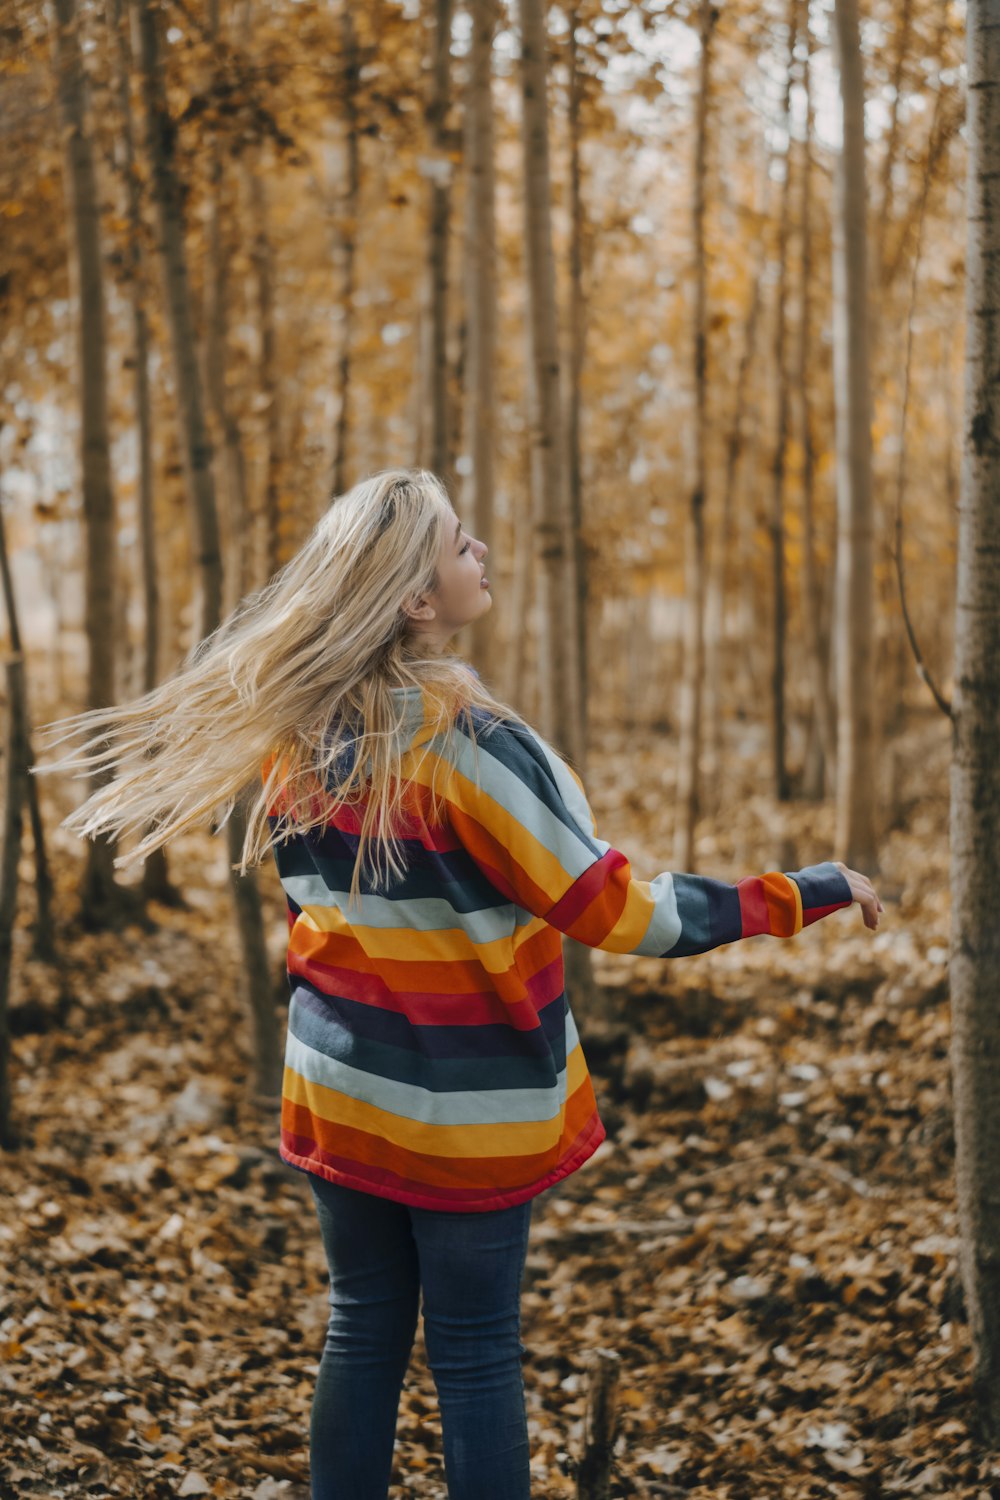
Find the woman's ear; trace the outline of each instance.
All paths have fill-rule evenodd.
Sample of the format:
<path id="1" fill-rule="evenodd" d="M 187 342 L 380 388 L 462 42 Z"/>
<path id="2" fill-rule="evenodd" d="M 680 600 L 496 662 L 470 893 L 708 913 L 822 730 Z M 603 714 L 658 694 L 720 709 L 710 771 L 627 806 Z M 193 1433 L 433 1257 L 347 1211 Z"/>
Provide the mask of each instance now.
<path id="1" fill-rule="evenodd" d="M 436 612 L 425 596 L 419 595 L 412 600 L 404 601 L 401 607 L 404 613 L 411 619 L 434 620 Z"/>

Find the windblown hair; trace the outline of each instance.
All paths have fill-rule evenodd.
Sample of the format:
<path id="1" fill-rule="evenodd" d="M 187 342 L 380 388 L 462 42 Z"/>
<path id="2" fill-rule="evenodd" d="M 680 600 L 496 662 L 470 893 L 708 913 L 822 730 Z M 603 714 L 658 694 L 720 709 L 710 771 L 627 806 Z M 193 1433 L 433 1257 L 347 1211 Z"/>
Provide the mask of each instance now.
<path id="1" fill-rule="evenodd" d="M 47 746 L 88 734 L 78 750 L 32 771 L 89 774 L 101 783 L 61 824 L 80 836 L 139 834 L 138 844 L 113 862 L 126 869 L 177 835 L 216 818 L 216 829 L 248 801 L 240 873 L 261 862 L 272 845 L 326 823 L 335 803 L 361 808 L 359 849 L 349 894 L 358 897 L 362 863 L 368 858 L 372 889 L 383 888 L 405 873 L 399 840 L 408 792 L 401 768 L 409 695 L 392 695 L 392 686 L 422 689 L 433 737 L 454 735 L 459 715 L 476 745 L 476 724 L 487 736 L 499 720 L 527 729 L 519 713 L 494 696 L 458 655 L 422 653 L 403 605 L 437 588 L 440 547 L 455 515 L 442 482 L 423 468 L 380 470 L 333 500 L 298 553 L 257 592 L 247 595 L 224 621 L 193 648 L 177 671 L 150 692 L 124 705 L 91 710 L 44 726 Z M 437 766 L 431 779 L 431 819 L 440 818 Z"/>

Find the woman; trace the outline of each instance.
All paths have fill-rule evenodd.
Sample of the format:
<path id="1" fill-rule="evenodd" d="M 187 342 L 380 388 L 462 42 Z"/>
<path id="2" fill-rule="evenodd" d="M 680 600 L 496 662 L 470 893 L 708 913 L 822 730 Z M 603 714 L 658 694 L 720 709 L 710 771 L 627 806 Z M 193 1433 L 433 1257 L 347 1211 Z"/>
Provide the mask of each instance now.
<path id="1" fill-rule="evenodd" d="M 299 554 L 197 649 L 172 679 L 130 706 L 76 716 L 65 727 L 96 731 L 79 754 L 45 770 L 100 767 L 113 776 L 65 821 L 77 833 L 141 834 L 124 866 L 242 795 L 253 781 L 241 871 L 272 851 L 287 900 L 290 999 L 279 1152 L 308 1178 L 329 1263 L 331 1312 L 311 1416 L 312 1495 L 318 1500 L 385 1500 L 401 1389 L 422 1297 L 426 1350 L 439 1395 L 450 1500 L 520 1500 L 529 1495 L 529 1456 L 521 1366 L 520 1291 L 533 1199 L 590 1158 L 605 1134 L 563 984 L 562 933 L 604 950 L 675 958 L 761 933 L 785 937 L 856 900 L 873 930 L 882 907 L 867 878 L 833 861 L 735 882 L 664 872 L 649 882 L 633 877 L 627 857 L 600 838 L 579 776 L 447 646 L 456 632 L 492 608 L 483 543 L 465 533 L 441 483 L 425 470 L 384 470 L 331 503 Z"/>

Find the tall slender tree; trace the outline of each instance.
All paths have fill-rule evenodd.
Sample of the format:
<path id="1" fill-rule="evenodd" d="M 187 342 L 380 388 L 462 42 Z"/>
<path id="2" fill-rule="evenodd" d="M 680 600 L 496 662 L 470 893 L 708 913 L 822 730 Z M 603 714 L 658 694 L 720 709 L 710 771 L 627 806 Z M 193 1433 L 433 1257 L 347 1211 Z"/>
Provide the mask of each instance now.
<path id="1" fill-rule="evenodd" d="M 428 178 L 428 214 L 426 288 L 424 315 L 424 367 L 419 374 L 423 395 L 420 441 L 421 461 L 439 475 L 450 477 L 450 437 L 448 394 L 448 256 L 452 171 L 447 117 L 451 100 L 451 37 L 454 0 L 427 0 L 427 8 L 432 12 L 430 73 L 426 113 L 430 152 L 425 164 Z"/>
<path id="2" fill-rule="evenodd" d="M 52 0 L 53 38 L 58 104 L 64 139 L 64 175 L 77 299 L 77 377 L 81 416 L 79 431 L 85 550 L 85 618 L 88 659 L 86 708 L 108 707 L 114 702 L 117 532 L 111 469 L 107 382 L 106 308 L 100 228 L 100 202 L 88 116 L 86 78 L 82 62 L 79 14 L 75 0 Z M 81 921 L 94 928 L 118 922 L 127 900 L 114 879 L 115 841 L 88 841 L 81 895 Z M 95 789 L 108 774 L 97 771 L 90 782 Z"/>
<path id="3" fill-rule="evenodd" d="M 787 16 L 788 49 L 783 108 L 785 145 L 778 231 L 778 267 L 774 345 L 777 420 L 772 463 L 771 530 L 773 619 L 772 624 L 772 746 L 774 790 L 777 800 L 786 801 L 790 793 L 786 756 L 786 640 L 787 620 L 785 496 L 786 456 L 790 417 L 790 394 L 787 361 L 787 295 L 793 173 L 791 103 L 798 25 L 798 0 L 789 0 Z"/>
<path id="4" fill-rule="evenodd" d="M 53 884 L 36 778 L 27 770 L 35 762 L 31 739 L 31 720 L 21 627 L 3 515 L 2 490 L 0 485 L 0 593 L 3 597 L 12 661 L 8 676 L 8 742 L 22 753 L 21 789 L 26 805 L 32 838 L 37 912 L 32 941 L 33 956 L 40 961 L 58 964 L 60 957 L 52 919 Z M 17 769 L 8 763 L 7 777 L 18 775 Z M 4 425 L 0 421 L 0 443 Z"/>
<path id="5" fill-rule="evenodd" d="M 216 488 L 220 503 L 220 525 L 223 550 L 223 611 L 228 613 L 251 585 L 250 510 L 246 462 L 242 437 L 227 376 L 227 344 L 230 300 L 229 263 L 225 240 L 227 188 L 224 147 L 219 129 L 209 130 L 207 149 L 209 186 L 206 209 L 206 268 L 204 281 L 205 385 L 217 437 L 212 447 L 217 461 Z M 224 37 L 219 0 L 208 0 L 207 15 L 209 34 L 218 52 Z"/>
<path id="6" fill-rule="evenodd" d="M 127 286 L 132 325 L 133 398 L 138 448 L 138 508 L 141 582 L 144 628 L 141 678 L 143 691 L 150 691 L 160 679 L 160 590 L 154 498 L 152 403 L 149 372 L 151 344 L 146 303 L 148 292 L 143 241 L 142 209 L 130 85 L 131 59 L 123 0 L 110 0 L 108 17 L 119 106 L 120 134 L 116 143 L 125 198 Z M 169 878 L 166 846 L 159 847 L 145 859 L 142 874 L 142 891 L 146 898 L 176 905 L 181 895 Z"/>
<path id="7" fill-rule="evenodd" d="M 356 277 L 361 189 L 360 121 L 358 103 L 361 66 L 361 55 L 354 21 L 353 0 L 342 0 L 341 19 L 341 77 L 340 92 L 346 165 L 342 195 L 343 206 L 338 246 L 341 264 L 339 349 L 337 363 L 337 408 L 335 424 L 332 478 L 332 493 L 337 496 L 348 489 L 351 472 L 351 426 Z"/>
<path id="8" fill-rule="evenodd" d="M 1000 262 L 1000 210 L 996 190 L 1000 161 L 1000 0 L 969 0 L 967 15 L 967 100 L 968 116 L 965 416 L 958 545 L 950 830 L 952 922 L 950 972 L 957 1192 L 961 1227 L 960 1262 L 972 1340 L 974 1398 L 985 1440 L 994 1447 L 1000 1439 L 1000 1197 L 997 1181 L 1000 1152 L 1000 1100 L 996 1080 L 1000 1040 L 1000 933 L 995 896 L 1000 885 L 1000 547 L 1000 395 L 996 382 L 996 333 L 1000 323 L 1000 291 L 994 267 Z"/>
<path id="9" fill-rule="evenodd" d="M 719 13 L 711 0 L 699 0 L 698 21 L 700 47 L 691 196 L 694 281 L 693 352 L 693 385 L 695 401 L 694 474 L 685 529 L 685 620 L 683 673 L 681 687 L 676 812 L 675 863 L 679 869 L 695 871 L 695 830 L 701 809 L 700 778 L 703 685 L 705 666 L 706 538 L 705 515 L 707 484 L 708 415 L 708 349 L 707 270 L 705 235 L 709 108 L 713 37 Z"/>
<path id="10" fill-rule="evenodd" d="M 578 38 L 580 22 L 579 5 L 573 0 L 568 9 L 568 75 L 567 124 L 569 167 L 569 334 L 567 412 L 567 467 L 568 501 L 576 581 L 573 597 L 580 685 L 581 761 L 579 769 L 584 771 L 587 743 L 590 657 L 588 637 L 590 586 L 590 554 L 584 542 L 584 511 L 581 425 L 582 417 L 582 378 L 585 354 L 588 309 L 584 285 L 584 262 L 586 231 L 581 148 L 584 81 Z"/>
<path id="11" fill-rule="evenodd" d="M 855 868 L 876 872 L 873 640 L 874 613 L 871 406 L 869 369 L 864 91 L 857 0 L 836 0 L 833 31 L 839 79 L 843 142 L 835 160 L 835 200 L 833 226 L 833 317 L 836 426 L 838 531 L 835 622 L 838 712 L 836 857 Z"/>
<path id="12" fill-rule="evenodd" d="M 803 772 L 803 795 L 820 798 L 835 760 L 835 718 L 830 692 L 829 667 L 829 633 L 825 625 L 823 582 L 817 566 L 815 503 L 816 453 L 812 383 L 813 216 L 812 207 L 813 165 L 813 105 L 809 0 L 803 0 L 800 25 L 803 41 L 802 87 L 805 98 L 804 126 L 800 170 L 798 215 L 801 240 L 799 283 L 799 333 L 797 353 L 797 382 L 802 458 L 802 616 L 811 689 L 811 719 Z"/>
<path id="13" fill-rule="evenodd" d="M 472 468 L 467 488 L 470 504 L 470 523 L 476 534 L 492 549 L 495 538 L 494 490 L 496 432 L 495 426 L 497 327 L 495 138 L 493 92 L 493 42 L 499 15 L 498 0 L 469 0 L 471 32 L 465 106 L 467 192 L 465 234 L 465 317 L 468 333 L 464 411 L 466 426 L 466 451 Z M 488 615 L 471 626 L 472 649 L 484 677 L 491 678 L 496 666 L 497 634 Z M 487 560 L 487 573 L 495 565 Z"/>
<path id="14" fill-rule="evenodd" d="M 584 763 L 585 743 L 578 619 L 577 545 L 570 499 L 550 206 L 551 202 L 546 36 L 544 0 L 520 0 L 521 42 L 522 131 L 529 321 L 532 481 L 540 619 L 536 675 L 539 697 L 537 712 L 543 731 L 581 771 Z M 607 1021 L 612 1009 L 610 998 L 595 982 L 591 949 L 568 938 L 565 947 L 566 986 L 577 995 L 582 1016 Z"/>
<path id="15" fill-rule="evenodd" d="M 520 0 L 522 128 L 530 345 L 534 384 L 532 434 L 533 476 L 540 612 L 538 670 L 542 732 L 574 760 L 581 753 L 582 739 L 573 593 L 576 586 L 569 508 L 555 273 L 552 239 L 548 99 L 545 14 L 542 0 Z"/>
<path id="16" fill-rule="evenodd" d="M 195 337 L 184 240 L 181 185 L 174 159 L 174 133 L 167 106 L 155 0 L 131 0 L 146 104 L 146 139 L 159 232 L 161 266 L 166 290 L 182 448 L 194 520 L 201 580 L 199 638 L 209 636 L 221 622 L 222 581 L 212 449 L 205 424 L 203 390 Z M 226 822 L 230 885 L 242 949 L 246 987 L 253 1026 L 257 1092 L 265 1096 L 274 1096 L 279 1088 L 281 1063 L 258 883 L 254 871 L 242 877 L 234 866 L 240 859 L 245 836 L 245 813 L 237 802 Z"/>

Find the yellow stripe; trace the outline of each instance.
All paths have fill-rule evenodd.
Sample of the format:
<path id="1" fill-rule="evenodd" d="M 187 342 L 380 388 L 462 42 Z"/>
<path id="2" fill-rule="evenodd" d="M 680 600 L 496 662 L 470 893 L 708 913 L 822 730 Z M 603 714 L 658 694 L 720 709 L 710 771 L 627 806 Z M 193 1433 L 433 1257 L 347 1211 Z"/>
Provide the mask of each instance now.
<path id="1" fill-rule="evenodd" d="M 294 1103 L 305 1106 L 314 1116 L 327 1122 L 349 1126 L 383 1138 L 407 1149 L 425 1154 L 468 1158 L 534 1154 L 546 1151 L 559 1141 L 564 1125 L 564 1110 L 551 1120 L 539 1122 L 519 1122 L 453 1126 L 429 1124 L 412 1120 L 353 1099 L 327 1087 L 308 1082 L 286 1065 L 282 1093 Z M 578 1044 L 568 1059 L 567 1102 L 589 1076 L 581 1048 Z"/>
<path id="2" fill-rule="evenodd" d="M 305 904 L 302 908 L 289 942 L 292 950 L 297 952 L 296 931 L 336 934 L 356 940 L 367 955 L 375 959 L 446 963 L 473 957 L 490 975 L 507 973 L 521 946 L 548 925 L 539 917 L 491 941 L 476 944 L 466 930 L 458 925 L 443 928 L 423 929 L 401 925 L 388 927 L 367 925 L 351 920 L 339 907 Z M 405 933 L 405 952 L 401 952 L 401 936 Z M 305 947 L 315 953 L 315 944 L 306 942 Z"/>
<path id="3" fill-rule="evenodd" d="M 656 910 L 656 903 L 652 893 L 651 882 L 640 880 L 633 876 L 628 881 L 625 894 L 625 904 L 610 933 L 600 942 L 603 950 L 625 953 L 634 952 L 646 935 Z M 627 872 L 624 867 L 614 873 L 614 878 L 622 880 L 631 875 L 631 866 Z"/>
<path id="4" fill-rule="evenodd" d="M 512 858 L 529 876 L 532 883 L 549 894 L 554 905 L 575 880 L 548 847 L 531 833 L 524 823 L 484 788 L 477 788 L 473 781 L 456 768 L 454 775 L 459 800 L 467 808 L 474 809 L 484 804 L 485 820 L 474 812 L 470 814 L 481 822 L 493 839 L 509 852 Z"/>
<path id="5" fill-rule="evenodd" d="M 792 887 L 794 892 L 795 908 L 794 926 L 792 935 L 798 934 L 802 929 L 803 921 L 803 910 L 801 892 L 797 882 L 793 878 L 788 878 L 788 882 Z"/>

